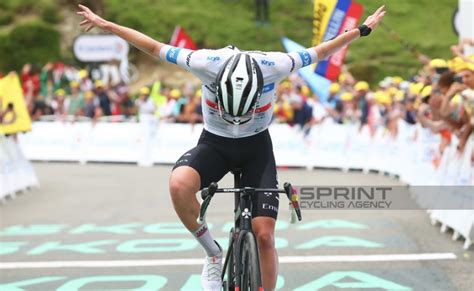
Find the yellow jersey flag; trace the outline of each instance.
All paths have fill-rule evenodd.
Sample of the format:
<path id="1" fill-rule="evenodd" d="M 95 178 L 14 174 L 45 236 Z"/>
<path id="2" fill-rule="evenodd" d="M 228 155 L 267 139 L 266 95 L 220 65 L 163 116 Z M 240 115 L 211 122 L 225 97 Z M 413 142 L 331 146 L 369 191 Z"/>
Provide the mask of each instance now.
<path id="1" fill-rule="evenodd" d="M 315 46 L 322 42 L 330 19 L 338 1 L 339 0 L 315 0 L 314 3 L 313 26 L 313 36 L 312 45 Z"/>
<path id="2" fill-rule="evenodd" d="M 12 134 L 20 132 L 31 131 L 31 121 L 25 102 L 20 82 L 18 75 L 14 73 L 10 73 L 2 79 L 0 79 L 0 134 Z"/>

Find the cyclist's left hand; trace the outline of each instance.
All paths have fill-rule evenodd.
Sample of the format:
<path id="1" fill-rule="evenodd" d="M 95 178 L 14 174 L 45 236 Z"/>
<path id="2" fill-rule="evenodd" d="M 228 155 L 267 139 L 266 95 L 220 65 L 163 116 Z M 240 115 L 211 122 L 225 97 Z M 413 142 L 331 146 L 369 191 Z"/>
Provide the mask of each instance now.
<path id="1" fill-rule="evenodd" d="M 367 18 L 363 24 L 366 25 L 373 30 L 375 30 L 378 25 L 382 20 L 386 13 L 385 6 L 386 5 L 383 5 L 377 9 L 374 13 Z"/>

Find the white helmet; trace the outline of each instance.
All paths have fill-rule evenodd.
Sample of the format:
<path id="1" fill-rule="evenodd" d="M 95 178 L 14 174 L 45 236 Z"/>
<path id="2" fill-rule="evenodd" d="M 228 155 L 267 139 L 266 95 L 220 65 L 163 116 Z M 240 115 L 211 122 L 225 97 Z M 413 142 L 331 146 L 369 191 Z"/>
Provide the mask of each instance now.
<path id="1" fill-rule="evenodd" d="M 232 117 L 232 121 L 227 121 L 236 124 L 241 124 L 250 120 L 243 121 L 239 118 L 251 111 L 255 111 L 257 100 L 261 96 L 263 88 L 263 78 L 261 70 L 256 60 L 245 53 L 239 53 L 229 58 L 219 71 L 216 78 L 217 90 L 217 95 L 219 110 L 223 109 L 228 114 Z"/>

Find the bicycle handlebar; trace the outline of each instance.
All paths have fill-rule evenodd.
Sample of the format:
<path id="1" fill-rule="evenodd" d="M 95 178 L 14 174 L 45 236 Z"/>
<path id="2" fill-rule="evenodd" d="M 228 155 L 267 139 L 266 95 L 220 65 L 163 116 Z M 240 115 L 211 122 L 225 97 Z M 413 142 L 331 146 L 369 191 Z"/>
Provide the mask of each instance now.
<path id="1" fill-rule="evenodd" d="M 301 210 L 300 209 L 298 200 L 298 196 L 296 192 L 290 183 L 284 183 L 284 189 L 262 188 L 254 188 L 250 187 L 238 188 L 218 188 L 218 183 L 212 182 L 209 187 L 205 188 L 201 190 L 201 197 L 203 201 L 200 208 L 200 213 L 197 219 L 197 224 L 203 224 L 205 217 L 207 208 L 209 204 L 215 193 L 241 193 L 245 192 L 252 193 L 266 192 L 279 193 L 285 193 L 290 201 L 290 207 L 295 213 L 299 222 L 302 220 Z"/>

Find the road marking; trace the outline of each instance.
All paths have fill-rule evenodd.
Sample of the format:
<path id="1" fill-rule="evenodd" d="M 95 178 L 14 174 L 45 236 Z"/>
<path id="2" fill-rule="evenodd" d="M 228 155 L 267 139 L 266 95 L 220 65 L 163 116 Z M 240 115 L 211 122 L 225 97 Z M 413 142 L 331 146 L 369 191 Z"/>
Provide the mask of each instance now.
<path id="1" fill-rule="evenodd" d="M 164 266 L 202 265 L 204 261 L 202 258 L 191 258 L 187 259 L 171 259 L 149 260 L 121 260 L 99 261 L 60 261 L 38 262 L 6 262 L 0 263 L 0 269 L 24 269 L 47 268 L 63 268 L 67 267 L 74 268 L 99 268 L 122 267 L 141 267 Z M 423 253 L 421 254 L 389 254 L 367 255 L 352 255 L 330 256 L 283 256 L 279 258 L 279 263 L 313 263 L 336 262 L 371 262 L 394 261 L 411 261 L 434 260 L 448 260 L 457 258 L 454 253 Z"/>

